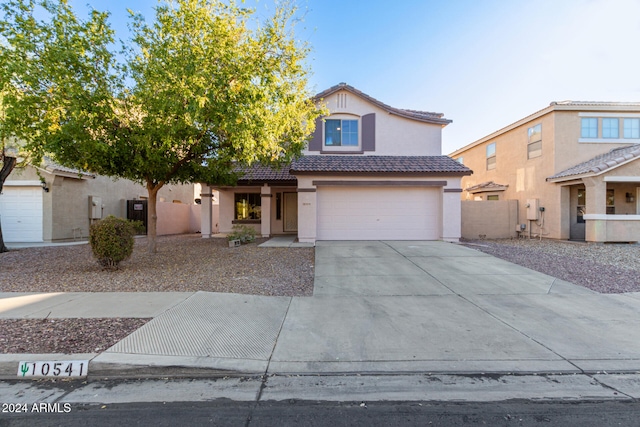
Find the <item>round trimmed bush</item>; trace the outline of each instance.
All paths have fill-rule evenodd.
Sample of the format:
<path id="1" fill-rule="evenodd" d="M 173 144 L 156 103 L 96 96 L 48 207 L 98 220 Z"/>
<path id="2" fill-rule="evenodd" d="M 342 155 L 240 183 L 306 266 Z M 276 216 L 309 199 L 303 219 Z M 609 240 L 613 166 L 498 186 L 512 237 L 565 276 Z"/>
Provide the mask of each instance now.
<path id="1" fill-rule="evenodd" d="M 101 266 L 105 269 L 112 270 L 116 270 L 120 262 L 130 257 L 133 251 L 134 241 L 134 236 L 141 226 L 140 221 L 131 221 L 110 215 L 107 217 L 91 225 L 89 239 L 93 254 Z"/>

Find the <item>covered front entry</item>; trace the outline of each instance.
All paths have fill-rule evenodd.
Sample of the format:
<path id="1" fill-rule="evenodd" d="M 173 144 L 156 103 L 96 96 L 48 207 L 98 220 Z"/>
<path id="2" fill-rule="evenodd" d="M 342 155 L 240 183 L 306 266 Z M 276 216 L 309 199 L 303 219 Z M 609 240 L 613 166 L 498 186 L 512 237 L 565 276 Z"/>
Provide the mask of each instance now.
<path id="1" fill-rule="evenodd" d="M 438 240 L 441 234 L 441 187 L 432 187 L 346 186 L 324 186 L 317 189 L 317 240 Z"/>

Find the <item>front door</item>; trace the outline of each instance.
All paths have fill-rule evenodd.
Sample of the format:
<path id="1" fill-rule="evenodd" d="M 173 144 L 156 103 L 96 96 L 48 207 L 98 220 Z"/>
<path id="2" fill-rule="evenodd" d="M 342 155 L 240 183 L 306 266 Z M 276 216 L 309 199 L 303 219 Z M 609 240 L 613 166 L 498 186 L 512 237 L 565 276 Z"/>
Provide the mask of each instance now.
<path id="1" fill-rule="evenodd" d="M 578 187 L 571 187 L 571 201 L 570 205 L 571 211 L 570 240 L 585 240 L 585 221 L 583 217 L 585 213 L 586 205 L 586 189 Z"/>
<path id="2" fill-rule="evenodd" d="M 285 232 L 298 232 L 298 208 L 297 193 L 283 193 L 284 209 L 283 208 L 284 214 L 283 221 L 284 219 L 283 230 Z"/>

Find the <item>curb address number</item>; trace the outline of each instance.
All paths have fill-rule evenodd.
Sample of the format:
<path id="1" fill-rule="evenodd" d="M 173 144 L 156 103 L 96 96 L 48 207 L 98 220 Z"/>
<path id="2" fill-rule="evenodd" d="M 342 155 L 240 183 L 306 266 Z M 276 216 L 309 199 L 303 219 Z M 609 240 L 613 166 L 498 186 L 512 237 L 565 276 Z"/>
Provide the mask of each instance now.
<path id="1" fill-rule="evenodd" d="M 80 377 L 87 376 L 89 360 L 76 360 L 74 361 L 40 361 L 30 362 L 24 361 L 20 362 L 18 370 L 18 377 Z"/>

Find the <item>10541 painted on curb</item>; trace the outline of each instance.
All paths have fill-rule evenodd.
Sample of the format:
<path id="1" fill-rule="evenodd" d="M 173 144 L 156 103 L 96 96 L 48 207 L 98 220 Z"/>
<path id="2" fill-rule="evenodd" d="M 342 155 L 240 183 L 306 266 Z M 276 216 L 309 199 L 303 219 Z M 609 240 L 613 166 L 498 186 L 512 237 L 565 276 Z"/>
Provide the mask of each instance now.
<path id="1" fill-rule="evenodd" d="M 19 364 L 17 376 L 21 377 L 87 377 L 89 361 L 87 360 L 75 360 L 73 361 L 21 361 Z"/>

